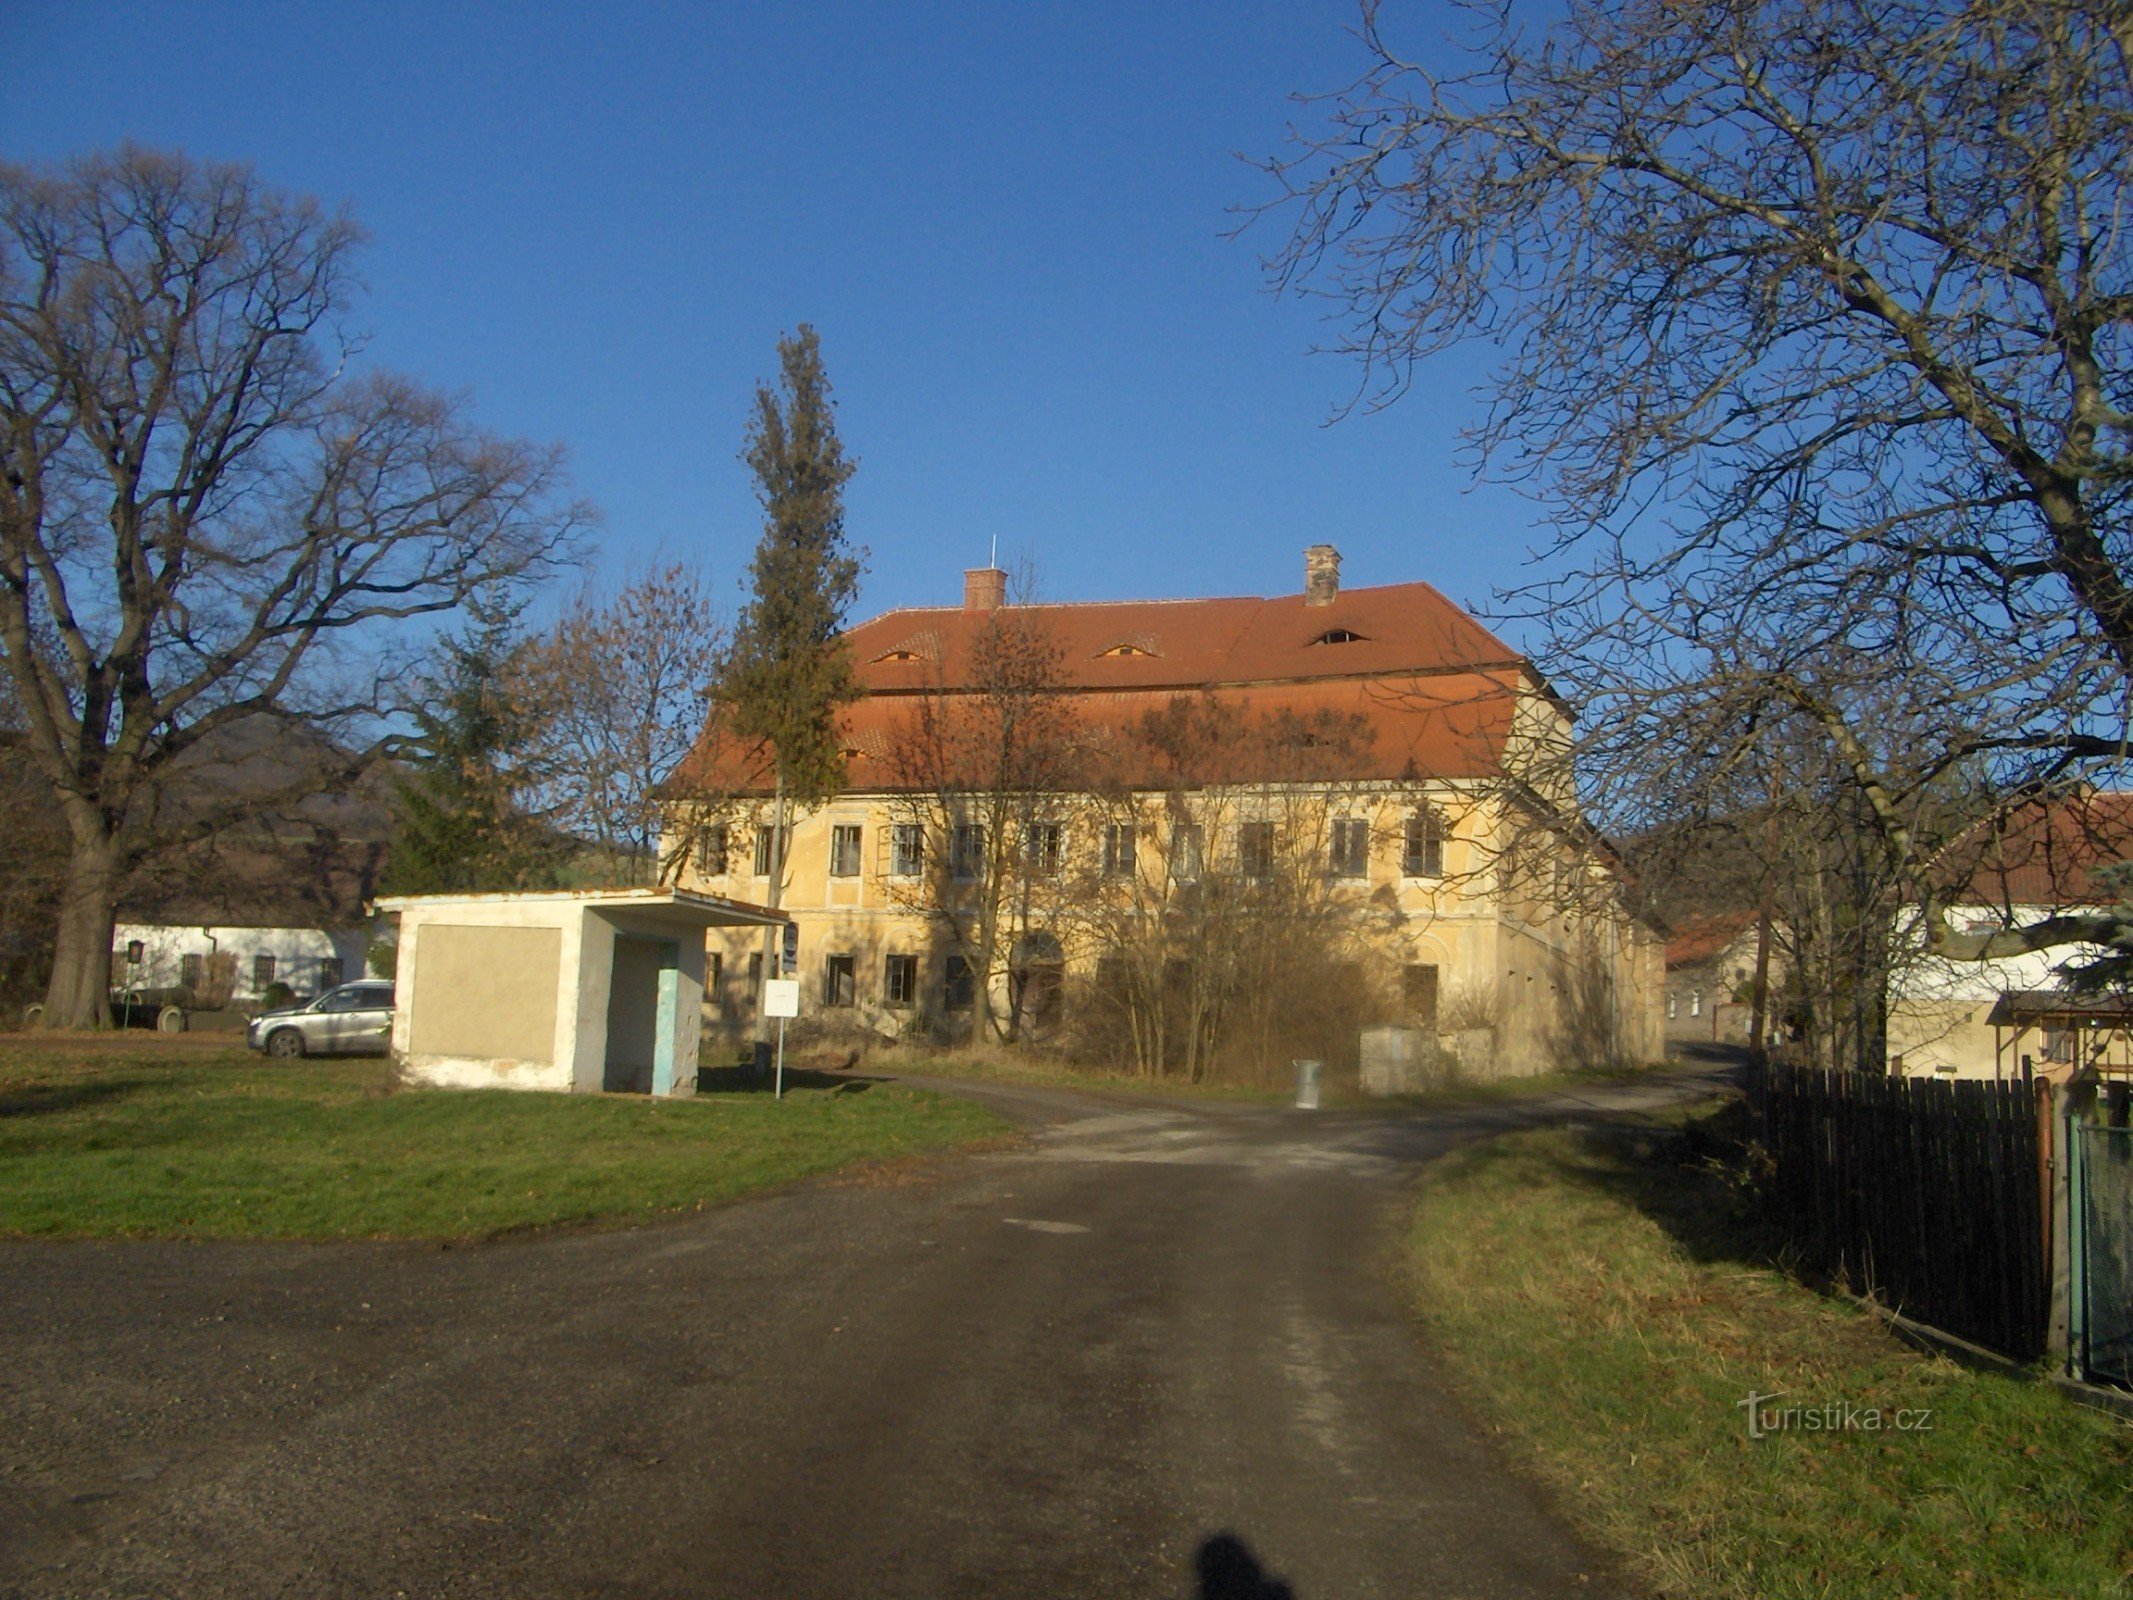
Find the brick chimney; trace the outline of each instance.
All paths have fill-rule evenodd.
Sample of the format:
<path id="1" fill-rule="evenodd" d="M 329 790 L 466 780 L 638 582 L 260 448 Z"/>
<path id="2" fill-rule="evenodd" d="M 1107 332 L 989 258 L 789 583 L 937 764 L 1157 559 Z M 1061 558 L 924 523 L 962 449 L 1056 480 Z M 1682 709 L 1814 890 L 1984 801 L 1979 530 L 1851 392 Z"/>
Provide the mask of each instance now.
<path id="1" fill-rule="evenodd" d="M 1317 544 L 1305 550 L 1305 602 L 1307 606 L 1329 606 L 1338 595 L 1340 559 L 1339 551 L 1331 544 Z"/>
<path id="2" fill-rule="evenodd" d="M 1006 571 L 995 567 L 965 570 L 964 609 L 968 611 L 988 611 L 997 609 L 1004 603 L 1007 579 Z"/>

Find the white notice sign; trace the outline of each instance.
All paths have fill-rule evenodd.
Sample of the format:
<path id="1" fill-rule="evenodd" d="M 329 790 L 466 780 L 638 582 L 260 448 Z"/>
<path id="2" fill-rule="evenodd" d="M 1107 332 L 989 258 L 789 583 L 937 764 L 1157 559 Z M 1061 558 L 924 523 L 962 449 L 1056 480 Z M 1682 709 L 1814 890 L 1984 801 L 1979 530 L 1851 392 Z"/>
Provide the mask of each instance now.
<path id="1" fill-rule="evenodd" d="M 797 979 L 774 979 L 766 980 L 764 987 L 764 1015 L 773 1018 L 796 1018 L 799 1013 L 799 998 L 800 984 Z"/>

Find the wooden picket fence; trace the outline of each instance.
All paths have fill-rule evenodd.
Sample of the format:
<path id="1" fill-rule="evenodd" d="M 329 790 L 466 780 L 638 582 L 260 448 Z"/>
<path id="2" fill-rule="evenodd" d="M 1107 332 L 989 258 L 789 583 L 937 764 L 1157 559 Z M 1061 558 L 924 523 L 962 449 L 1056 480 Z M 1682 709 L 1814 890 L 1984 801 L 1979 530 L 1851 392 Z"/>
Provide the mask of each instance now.
<path id="1" fill-rule="evenodd" d="M 2048 1287 L 2037 1104 L 2029 1083 L 1913 1080 L 1770 1066 L 1751 1085 L 1773 1167 L 1771 1188 L 1778 1220 L 1807 1260 L 1910 1317 L 2020 1361 L 2036 1359 L 2047 1347 Z"/>

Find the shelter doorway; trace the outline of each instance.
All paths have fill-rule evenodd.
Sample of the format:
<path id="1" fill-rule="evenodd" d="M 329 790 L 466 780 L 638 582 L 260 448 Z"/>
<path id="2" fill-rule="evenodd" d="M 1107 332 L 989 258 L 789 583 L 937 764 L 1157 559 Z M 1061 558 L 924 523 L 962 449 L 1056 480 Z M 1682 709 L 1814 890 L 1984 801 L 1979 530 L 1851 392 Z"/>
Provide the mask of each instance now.
<path id="1" fill-rule="evenodd" d="M 671 941 L 619 935 L 615 938 L 607 1016 L 604 1091 L 665 1094 L 671 1092 L 672 1058 L 678 996 L 678 945 Z"/>

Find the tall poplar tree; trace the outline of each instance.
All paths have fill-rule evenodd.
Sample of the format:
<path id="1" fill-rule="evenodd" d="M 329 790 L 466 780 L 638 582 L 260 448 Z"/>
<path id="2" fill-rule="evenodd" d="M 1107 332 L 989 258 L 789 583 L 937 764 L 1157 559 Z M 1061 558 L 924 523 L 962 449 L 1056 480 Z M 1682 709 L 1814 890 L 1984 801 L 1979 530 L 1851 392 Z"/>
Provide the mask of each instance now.
<path id="1" fill-rule="evenodd" d="M 839 792 L 844 772 L 836 712 L 860 694 L 841 635 L 847 611 L 855 598 L 865 555 L 845 541 L 842 491 L 855 469 L 837 438 L 833 403 L 815 329 L 802 323 L 795 336 L 779 339 L 779 385 L 759 384 L 743 457 L 755 475 L 766 522 L 750 570 L 750 595 L 739 615 L 717 693 L 734 733 L 767 749 L 776 777 L 769 897 L 773 910 L 781 904 L 788 808 L 818 804 Z M 764 976 L 774 974 L 777 928 L 765 930 Z M 768 1022 L 758 1004 L 756 1042 L 759 1065 L 767 1053 Z"/>

